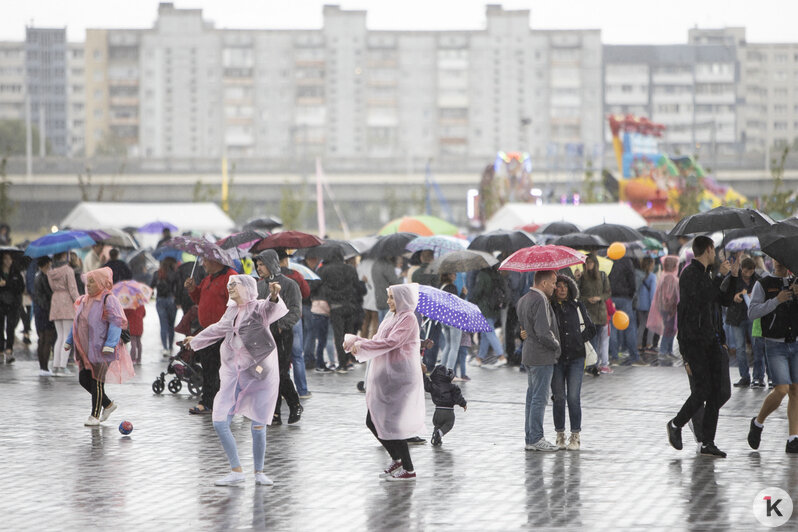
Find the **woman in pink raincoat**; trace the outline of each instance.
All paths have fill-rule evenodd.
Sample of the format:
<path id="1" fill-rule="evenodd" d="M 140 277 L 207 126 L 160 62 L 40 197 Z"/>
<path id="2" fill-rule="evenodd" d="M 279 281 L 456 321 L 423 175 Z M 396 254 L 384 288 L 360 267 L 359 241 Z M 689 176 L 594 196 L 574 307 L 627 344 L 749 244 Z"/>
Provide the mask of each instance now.
<path id="1" fill-rule="evenodd" d="M 121 333 L 128 325 L 122 306 L 116 296 L 111 292 L 113 272 L 110 268 L 105 267 L 90 271 L 83 275 L 87 293 L 79 297 L 75 303 L 75 316 L 64 346 L 64 351 L 69 351 L 74 343 L 79 371 L 79 381 L 82 387 L 90 393 L 92 398 L 92 411 L 84 426 L 99 426 L 118 407 L 105 393 L 105 382 L 121 383 L 135 375 L 130 357 L 121 339 Z"/>
<path id="2" fill-rule="evenodd" d="M 369 361 L 366 380 L 367 426 L 391 456 L 392 461 L 380 476 L 389 480 L 412 480 L 416 478 L 406 439 L 424 431 L 425 401 L 420 355 L 419 327 L 415 312 L 418 301 L 418 283 L 389 286 L 387 301 L 390 311 L 379 327 L 377 332 L 371 340 L 351 335 L 345 336 L 344 347 L 360 361 Z"/>
<path id="3" fill-rule="evenodd" d="M 677 274 L 679 260 L 677 256 L 670 255 L 663 258 L 663 274 L 658 282 L 654 293 L 646 327 L 661 337 L 659 348 L 660 361 L 672 355 L 673 342 L 677 332 L 676 325 L 676 311 L 679 300 L 679 280 Z"/>
<path id="4" fill-rule="evenodd" d="M 268 326 L 288 313 L 287 307 L 279 295 L 280 287 L 279 283 L 269 283 L 269 299 L 257 300 L 257 282 L 253 277 L 245 275 L 232 275 L 229 279 L 227 286 L 229 298 L 227 310 L 218 322 L 206 328 L 194 337 L 186 337 L 184 344 L 195 350 L 202 349 L 224 338 L 221 348 L 220 388 L 214 399 L 212 413 L 213 425 L 220 439 L 231 466 L 231 472 L 214 483 L 220 486 L 230 486 L 243 483 L 245 476 L 241 467 L 234 438 L 230 429 L 230 424 L 235 413 L 251 419 L 255 481 L 256 485 L 270 485 L 274 482 L 263 473 L 266 442 L 266 425 L 271 423 L 279 390 L 279 374 L 276 345 Z"/>

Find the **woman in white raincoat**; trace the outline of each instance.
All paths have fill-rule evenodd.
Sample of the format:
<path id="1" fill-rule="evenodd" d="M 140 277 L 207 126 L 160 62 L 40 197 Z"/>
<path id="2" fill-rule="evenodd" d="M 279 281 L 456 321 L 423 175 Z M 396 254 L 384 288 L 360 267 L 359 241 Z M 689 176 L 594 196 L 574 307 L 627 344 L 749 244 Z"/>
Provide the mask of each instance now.
<path id="1" fill-rule="evenodd" d="M 392 461 L 380 476 L 392 481 L 412 480 L 416 478 L 406 439 L 424 431 L 425 402 L 420 355 L 419 327 L 415 312 L 418 301 L 418 283 L 402 284 L 388 287 L 388 305 L 391 312 L 385 317 L 374 337 L 370 340 L 351 335 L 345 336 L 344 347 L 360 361 L 370 361 L 366 379 L 367 426 L 390 454 Z"/>
<path id="2" fill-rule="evenodd" d="M 234 439 L 230 429 L 230 422 L 235 414 L 243 415 L 252 421 L 253 453 L 256 485 L 270 485 L 274 483 L 263 473 L 266 442 L 266 425 L 271 423 L 279 389 L 279 375 L 276 346 L 268 326 L 289 312 L 279 295 L 280 287 L 278 283 L 269 283 L 269 299 L 257 301 L 257 283 L 253 277 L 245 275 L 234 275 L 229 278 L 227 287 L 229 295 L 228 308 L 220 320 L 193 337 L 186 337 L 185 342 L 193 350 L 202 349 L 224 337 L 221 348 L 220 389 L 214 399 L 212 415 L 214 426 L 229 460 L 232 471 L 214 484 L 221 486 L 228 486 L 243 483 L 245 476 L 241 467 Z"/>

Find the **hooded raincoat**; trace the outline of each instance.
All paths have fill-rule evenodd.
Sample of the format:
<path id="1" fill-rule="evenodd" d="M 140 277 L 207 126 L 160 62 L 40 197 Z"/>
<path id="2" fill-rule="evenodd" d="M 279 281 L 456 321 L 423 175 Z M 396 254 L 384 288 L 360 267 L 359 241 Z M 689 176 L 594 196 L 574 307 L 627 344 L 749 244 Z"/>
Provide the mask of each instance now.
<path id="1" fill-rule="evenodd" d="M 81 370 L 90 369 L 94 379 L 101 382 L 112 383 L 123 383 L 135 374 L 130 356 L 120 337 L 121 331 L 127 327 L 128 323 L 119 300 L 111 291 L 113 271 L 105 267 L 82 274 L 84 283 L 92 277 L 101 290 L 93 296 L 87 294 L 79 297 L 75 303 L 75 313 L 72 328 L 66 342 L 75 346 L 77 362 Z M 112 353 L 103 352 L 104 347 L 114 348 Z"/>
<path id="2" fill-rule="evenodd" d="M 271 424 L 279 391 L 279 373 L 276 347 L 269 325 L 286 315 L 288 310 L 281 297 L 276 303 L 257 299 L 257 282 L 253 277 L 246 275 L 231 275 L 229 281 L 238 283 L 237 291 L 244 303 L 238 304 L 230 298 L 227 304 L 227 310 L 218 322 L 209 326 L 192 339 L 190 343 L 192 350 L 202 349 L 224 338 L 221 348 L 220 388 L 214 399 L 212 415 L 213 421 L 226 421 L 229 415 L 239 414 L 259 423 Z"/>
<path id="3" fill-rule="evenodd" d="M 48 282 L 52 291 L 49 320 L 73 320 L 75 316 L 74 304 L 80 295 L 75 278 L 75 272 L 69 264 L 65 263 L 57 267 L 51 268 L 46 274 Z"/>
<path id="4" fill-rule="evenodd" d="M 655 289 L 646 325 L 648 329 L 661 336 L 675 337 L 677 332 L 676 312 L 680 297 L 679 292 L 679 279 L 677 275 L 679 260 L 677 256 L 670 255 L 663 258 L 663 273 Z"/>
<path id="5" fill-rule="evenodd" d="M 396 305 L 396 312 L 385 317 L 374 337 L 369 340 L 353 335 L 345 335 L 344 347 L 348 352 L 357 344 L 358 350 L 355 356 L 359 361 L 370 361 L 366 385 L 366 403 L 379 438 L 385 440 L 406 439 L 424 432 L 425 403 L 423 377 L 420 365 L 420 339 L 418 322 L 415 313 L 418 300 L 418 283 L 390 286 Z"/>

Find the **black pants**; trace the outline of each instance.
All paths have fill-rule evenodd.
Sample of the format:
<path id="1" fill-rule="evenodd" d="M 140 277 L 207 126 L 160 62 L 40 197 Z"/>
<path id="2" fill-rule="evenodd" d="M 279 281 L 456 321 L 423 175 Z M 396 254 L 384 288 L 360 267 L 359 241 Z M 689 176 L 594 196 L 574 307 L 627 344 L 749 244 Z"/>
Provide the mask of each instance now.
<path id="1" fill-rule="evenodd" d="M 23 326 L 23 333 L 28 334 L 31 332 L 31 317 L 32 305 L 22 305 L 20 312 L 20 316 Z"/>
<path id="2" fill-rule="evenodd" d="M 92 398 L 92 410 L 91 417 L 99 418 L 101 414 L 102 408 L 109 406 L 112 402 L 105 393 L 104 387 L 104 383 L 100 380 L 95 379 L 90 369 L 84 369 L 79 372 L 79 384 L 90 393 Z"/>
<path id="3" fill-rule="evenodd" d="M 358 327 L 362 321 L 358 322 L 356 309 L 345 307 L 340 307 L 331 309 L 330 316 L 330 323 L 333 328 L 333 332 L 335 348 L 337 353 L 339 366 L 344 368 L 349 364 L 349 359 L 343 347 L 344 335 L 348 333 L 352 334 L 356 333 Z"/>
<path id="4" fill-rule="evenodd" d="M 432 340 L 433 344 L 432 346 L 424 350 L 423 357 L 423 361 L 429 372 L 436 365 L 440 348 L 440 342 L 442 330 L 442 324 L 439 322 L 433 322 L 430 327 L 428 339 Z"/>
<path id="5" fill-rule="evenodd" d="M 9 305 L 0 303 L 0 352 L 7 350 L 13 350 L 15 338 L 14 332 L 19 322 L 19 317 L 20 305 L 14 304 Z"/>
<path id="6" fill-rule="evenodd" d="M 371 419 L 370 412 L 367 412 L 366 425 L 369 429 L 383 446 L 389 454 L 393 460 L 402 460 L 402 467 L 407 471 L 412 471 L 414 470 L 409 450 L 409 446 L 405 440 L 384 440 L 379 438 L 375 427 Z"/>
<path id="7" fill-rule="evenodd" d="M 212 409 L 214 399 L 219 390 L 220 385 L 219 372 L 221 364 L 220 357 L 220 348 L 222 340 L 196 352 L 202 367 L 203 384 L 201 400 L 198 402 L 206 408 Z"/>
<path id="8" fill-rule="evenodd" d="M 691 391 L 690 395 L 673 421 L 676 426 L 683 427 L 703 406 L 704 410 L 702 425 L 700 433 L 703 443 L 714 443 L 718 420 L 719 410 L 728 399 L 730 389 L 725 381 L 729 381 L 728 358 L 723 352 L 720 344 L 714 344 L 707 350 L 695 349 L 688 347 L 683 353 L 685 360 L 692 374 Z"/>
<path id="9" fill-rule="evenodd" d="M 449 408 L 442 408 L 436 407 L 433 417 L 434 430 L 441 430 L 443 435 L 447 434 L 452 429 L 455 422 L 455 417 L 454 410 Z"/>
<path id="10" fill-rule="evenodd" d="M 299 397 L 289 373 L 291 359 L 293 340 L 293 331 L 290 329 L 286 331 L 279 331 L 276 325 L 272 324 L 270 327 L 277 346 L 278 361 L 280 381 L 275 413 L 275 417 L 279 418 L 282 400 L 283 396 L 292 410 L 297 407 L 300 403 Z"/>
<path id="11" fill-rule="evenodd" d="M 512 365 L 516 365 L 520 364 L 520 357 L 515 357 L 517 339 L 520 338 L 520 325 L 515 307 L 514 305 L 509 305 L 507 309 L 507 316 L 504 334 L 505 348 L 505 352 L 508 362 Z"/>
<path id="12" fill-rule="evenodd" d="M 56 339 L 56 330 L 50 321 L 50 326 L 38 331 L 38 336 L 37 355 L 41 370 L 48 370 L 49 361 Z"/>

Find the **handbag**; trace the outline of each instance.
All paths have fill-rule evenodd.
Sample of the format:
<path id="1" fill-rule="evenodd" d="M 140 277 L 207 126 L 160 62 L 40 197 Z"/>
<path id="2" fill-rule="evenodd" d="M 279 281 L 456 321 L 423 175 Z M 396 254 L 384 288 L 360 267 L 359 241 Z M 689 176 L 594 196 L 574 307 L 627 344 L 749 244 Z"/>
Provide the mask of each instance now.
<path id="1" fill-rule="evenodd" d="M 585 367 L 593 366 L 597 364 L 598 360 L 597 353 L 589 340 L 585 344 L 585 351 L 586 355 L 585 360 Z M 579 315 L 580 325 L 580 332 L 584 331 L 586 327 L 582 313 L 578 305 L 577 310 Z"/>

